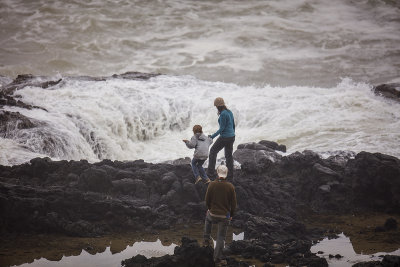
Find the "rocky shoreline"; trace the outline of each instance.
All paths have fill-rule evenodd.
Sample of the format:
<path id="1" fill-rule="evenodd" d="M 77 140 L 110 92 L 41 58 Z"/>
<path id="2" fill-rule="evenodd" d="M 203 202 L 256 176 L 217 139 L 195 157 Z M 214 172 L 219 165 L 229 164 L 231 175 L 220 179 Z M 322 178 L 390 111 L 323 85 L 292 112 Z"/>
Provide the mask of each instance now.
<path id="1" fill-rule="evenodd" d="M 326 235 L 326 229 L 320 228 L 307 229 L 299 219 L 315 214 L 348 215 L 359 213 L 379 212 L 389 214 L 400 214 L 400 160 L 395 157 L 379 153 L 341 151 L 333 153 L 326 158 L 310 150 L 284 155 L 286 146 L 262 139 L 259 143 L 240 144 L 233 157 L 242 166 L 235 171 L 233 180 L 238 198 L 238 211 L 231 225 L 244 231 L 244 240 L 232 242 L 227 248 L 229 266 L 240 266 L 233 256 L 256 259 L 265 262 L 266 266 L 284 263 L 294 266 L 327 266 L 326 260 L 310 252 L 312 242 Z M 205 211 L 204 196 L 207 188 L 205 184 L 194 185 L 190 164 L 184 158 L 167 163 L 153 164 L 139 160 L 128 162 L 105 160 L 95 163 L 84 160 L 76 161 L 53 161 L 48 158 L 36 158 L 25 164 L 10 166 L 0 166 L 0 237 L 28 233 L 54 233 L 69 236 L 89 237 L 132 231 L 148 233 L 170 229 L 174 226 L 203 222 Z M 2 83 L 0 91 L 0 107 L 14 106 L 26 109 L 43 108 L 29 105 L 20 101 L 17 90 L 29 86 L 48 88 L 64 83 L 63 79 L 52 80 L 47 77 L 38 77 L 30 75 L 19 75 L 13 82 Z M 164 266 L 170 261 L 175 262 L 182 260 L 192 250 L 197 251 L 207 259 L 209 251 L 190 238 L 185 238 L 174 256 L 147 260 L 137 257 L 126 262 L 126 266 L 151 266 L 165 259 Z M 41 123 L 28 118 L 18 112 L 0 111 L 0 132 L 4 138 L 9 138 L 8 133 L 16 129 L 30 129 Z M 109 77 L 73 77 L 68 79 L 102 81 L 110 78 L 129 79 L 148 79 L 157 75 L 131 72 Z M 374 87 L 374 93 L 399 100 L 398 83 Z M 54 140 L 47 136 L 43 145 L 44 151 L 51 151 Z M 212 266 L 213 263 L 199 260 L 198 266 Z"/>
<path id="2" fill-rule="evenodd" d="M 288 263 L 292 266 L 327 266 L 326 260 L 310 252 L 312 241 L 322 237 L 326 229 L 307 229 L 298 217 L 310 214 L 336 214 L 341 215 L 368 212 L 400 213 L 400 159 L 379 153 L 338 153 L 325 159 L 311 151 L 298 152 L 285 156 L 275 151 L 277 144 L 273 142 L 261 141 L 257 143 L 241 144 L 234 154 L 235 160 L 241 163 L 241 169 L 235 170 L 233 183 L 236 188 L 238 199 L 238 212 L 231 225 L 244 230 L 244 240 L 232 242 L 227 249 L 229 256 L 239 255 L 245 258 L 255 258 L 270 264 Z M 130 231 L 147 232 L 169 229 L 175 225 L 203 222 L 205 210 L 204 199 L 206 184 L 194 185 L 190 165 L 153 164 L 142 161 L 123 162 L 106 160 L 92 164 L 85 161 L 52 161 L 48 158 L 36 158 L 25 164 L 14 166 L 0 166 L 0 205 L 1 209 L 0 230 L 1 235 L 16 233 L 57 233 L 72 236 L 100 236 L 108 233 Z M 146 263 L 140 258 L 141 266 L 152 266 L 150 261 Z M 194 240 L 183 243 L 184 251 L 187 242 L 195 244 Z M 231 259 L 230 267 L 237 264 Z"/>
<path id="3" fill-rule="evenodd" d="M 54 157 L 54 147 L 61 141 L 48 132 L 41 132 L 38 126 L 42 126 L 46 125 L 46 121 L 40 121 L 30 118 L 15 110 L 14 107 L 25 109 L 41 109 L 47 111 L 43 107 L 31 105 L 23 102 L 21 97 L 17 91 L 27 87 L 36 87 L 48 90 L 52 90 L 58 87 L 62 87 L 67 81 L 106 81 L 110 79 L 141 80 L 148 80 L 161 74 L 155 73 L 126 72 L 122 74 L 116 74 L 106 77 L 77 76 L 73 77 L 58 77 L 36 76 L 29 74 L 25 74 L 19 75 L 13 80 L 8 77 L 0 76 L 0 108 L 8 107 L 8 109 L 0 110 L 0 134 L 5 138 L 14 139 L 23 136 L 26 130 L 37 129 L 37 134 L 41 136 L 42 140 L 40 147 L 44 154 Z M 381 96 L 400 103 L 400 85 L 397 83 L 389 83 L 375 86 L 371 89 L 376 95 Z M 93 133 L 89 132 L 81 132 L 82 136 L 90 143 L 95 154 L 102 160 L 102 155 L 101 150 L 95 142 Z M 61 147 L 61 150 L 66 149 Z"/>

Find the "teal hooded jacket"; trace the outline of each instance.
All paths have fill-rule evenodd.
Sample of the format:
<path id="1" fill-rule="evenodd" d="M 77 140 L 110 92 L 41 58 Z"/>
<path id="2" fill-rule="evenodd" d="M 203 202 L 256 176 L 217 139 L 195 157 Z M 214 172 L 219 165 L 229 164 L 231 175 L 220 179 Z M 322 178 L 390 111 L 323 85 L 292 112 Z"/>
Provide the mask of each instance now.
<path id="1" fill-rule="evenodd" d="M 211 138 L 214 138 L 219 135 L 222 137 L 231 137 L 235 136 L 235 126 L 233 113 L 229 110 L 223 110 L 220 114 L 218 121 L 220 127 L 218 131 L 211 135 Z"/>

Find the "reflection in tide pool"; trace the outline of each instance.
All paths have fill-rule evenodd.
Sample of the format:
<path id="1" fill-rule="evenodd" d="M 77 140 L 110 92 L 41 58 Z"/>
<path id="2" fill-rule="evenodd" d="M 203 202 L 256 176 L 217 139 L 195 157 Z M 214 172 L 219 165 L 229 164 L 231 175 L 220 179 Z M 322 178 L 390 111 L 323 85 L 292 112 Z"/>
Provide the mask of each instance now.
<path id="1" fill-rule="evenodd" d="M 99 267 L 120 266 L 122 260 L 127 259 L 139 254 L 143 255 L 149 258 L 152 257 L 160 257 L 167 254 L 174 254 L 174 248 L 178 245 L 174 244 L 167 246 L 162 245 L 161 241 L 159 239 L 154 242 L 136 242 L 131 246 L 127 246 L 127 248 L 120 253 L 112 254 L 109 245 L 104 252 L 93 255 L 90 254 L 84 250 L 82 250 L 81 254 L 77 256 L 72 256 L 64 257 L 59 261 L 50 261 L 43 258 L 36 260 L 32 263 L 19 265 L 19 267 L 70 267 L 74 266 L 85 267 L 91 267 L 95 266 Z"/>
<path id="2" fill-rule="evenodd" d="M 173 243 L 167 246 L 163 245 L 159 238 L 154 242 L 135 242 L 132 246 L 128 245 L 122 252 L 112 254 L 111 249 L 109 245 L 103 253 L 97 253 L 93 255 L 84 250 L 77 256 L 63 256 L 60 261 L 51 261 L 44 258 L 38 259 L 33 262 L 20 265 L 17 267 L 73 267 L 77 266 L 82 267 L 90 267 L 95 266 L 99 267 L 120 266 L 121 261 L 140 254 L 148 258 L 155 257 L 160 257 L 168 254 L 172 255 L 177 244 Z M 326 258 L 330 267 L 347 267 L 359 262 L 368 261 L 375 261 L 383 259 L 379 256 L 390 254 L 391 255 L 400 255 L 400 249 L 389 253 L 381 252 L 370 255 L 366 254 L 357 254 L 354 250 L 350 239 L 342 233 L 337 239 L 330 239 L 326 238 L 311 247 L 311 253 L 324 252 L 316 255 Z M 243 240 L 244 236 L 243 232 L 238 234 L 232 233 L 232 240 Z M 340 259 L 333 258 L 331 260 L 328 255 L 335 255 L 339 254 L 344 257 Z"/>
<path id="3" fill-rule="evenodd" d="M 379 261 L 383 259 L 378 256 L 387 255 L 400 255 L 400 249 L 389 253 L 382 252 L 376 253 L 370 255 L 366 254 L 357 254 L 354 250 L 350 238 L 346 237 L 342 232 L 337 239 L 330 239 L 326 238 L 311 247 L 311 252 L 314 253 L 323 252 L 323 254 L 317 254 L 318 256 L 326 258 L 330 267 L 345 267 L 350 266 L 359 262 L 370 261 Z M 332 255 L 340 254 L 344 258 L 338 259 L 334 258 L 330 259 L 329 257 L 330 253 Z"/>
<path id="4" fill-rule="evenodd" d="M 148 258 L 155 257 L 160 257 L 168 254 L 173 256 L 174 252 L 174 248 L 178 245 L 173 243 L 168 246 L 163 245 L 160 239 L 154 242 L 136 242 L 131 246 L 128 245 L 123 251 L 113 254 L 109 245 L 104 252 L 98 253 L 93 255 L 84 250 L 82 250 L 81 254 L 77 256 L 63 256 L 60 261 L 53 261 L 43 258 L 37 259 L 33 262 L 20 265 L 17 267 L 77 267 L 75 266 L 84 267 L 92 267 L 94 266 L 99 267 L 120 266 L 122 260 L 128 259 L 139 254 Z M 238 234 L 232 233 L 232 240 L 243 240 L 244 236 L 244 232 Z"/>
<path id="5" fill-rule="evenodd" d="M 233 241 L 242 240 L 244 240 L 244 232 L 242 232 L 236 235 L 234 232 L 232 236 Z"/>

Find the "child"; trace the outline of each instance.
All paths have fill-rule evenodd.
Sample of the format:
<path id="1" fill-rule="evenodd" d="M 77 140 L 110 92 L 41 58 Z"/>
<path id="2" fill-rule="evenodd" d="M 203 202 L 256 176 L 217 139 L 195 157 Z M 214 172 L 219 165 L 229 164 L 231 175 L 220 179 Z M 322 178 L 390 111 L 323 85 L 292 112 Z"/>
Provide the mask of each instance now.
<path id="1" fill-rule="evenodd" d="M 196 180 L 195 184 L 202 180 L 207 184 L 211 182 L 207 175 L 203 167 L 202 166 L 208 157 L 209 147 L 213 142 L 212 138 L 208 137 L 203 134 L 201 125 L 194 125 L 193 130 L 194 135 L 190 141 L 184 139 L 183 141 L 189 149 L 195 148 L 194 155 L 191 163 L 193 172 Z"/>

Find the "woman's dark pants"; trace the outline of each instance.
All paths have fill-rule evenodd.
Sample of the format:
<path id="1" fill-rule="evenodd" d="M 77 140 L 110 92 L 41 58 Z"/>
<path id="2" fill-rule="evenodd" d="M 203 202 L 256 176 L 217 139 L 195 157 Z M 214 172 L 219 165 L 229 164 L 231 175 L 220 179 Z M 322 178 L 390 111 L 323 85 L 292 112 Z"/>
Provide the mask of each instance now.
<path id="1" fill-rule="evenodd" d="M 233 159 L 232 155 L 233 151 L 233 144 L 235 140 L 235 136 L 231 137 L 219 137 L 215 142 L 211 148 L 210 151 L 209 158 L 209 162 L 207 172 L 208 177 L 211 178 L 216 178 L 215 170 L 216 160 L 218 152 L 224 148 L 226 163 L 228 170 L 228 174 L 227 178 L 232 180 L 233 176 Z"/>

